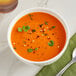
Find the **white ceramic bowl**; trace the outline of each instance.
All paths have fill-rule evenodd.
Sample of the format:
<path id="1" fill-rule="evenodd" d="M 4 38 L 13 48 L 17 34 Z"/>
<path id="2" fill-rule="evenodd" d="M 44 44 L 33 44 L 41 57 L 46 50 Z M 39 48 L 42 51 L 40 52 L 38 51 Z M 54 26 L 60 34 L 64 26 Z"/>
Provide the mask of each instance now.
<path id="1" fill-rule="evenodd" d="M 16 16 L 10 24 L 8 31 L 7 38 L 8 40 L 8 44 L 10 48 L 16 57 L 20 60 L 26 63 L 28 63 L 33 64 L 31 63 L 39 65 L 45 65 L 50 64 L 54 62 L 60 58 L 62 56 L 66 49 L 69 41 L 69 35 L 70 37 L 69 30 L 67 23 L 64 21 L 64 19 L 60 14 L 55 11 L 48 8 L 44 8 L 40 7 L 42 8 L 38 7 L 40 8 L 34 8 L 25 10 L 21 13 Z M 45 61 L 35 62 L 37 61 L 32 61 L 25 59 L 17 54 L 13 48 L 11 42 L 11 32 L 14 25 L 20 18 L 29 13 L 31 13 L 32 12 L 44 12 L 50 14 L 54 16 L 62 23 L 64 28 L 65 28 L 66 34 L 66 42 L 64 47 L 60 53 L 56 56 L 51 59 Z"/>

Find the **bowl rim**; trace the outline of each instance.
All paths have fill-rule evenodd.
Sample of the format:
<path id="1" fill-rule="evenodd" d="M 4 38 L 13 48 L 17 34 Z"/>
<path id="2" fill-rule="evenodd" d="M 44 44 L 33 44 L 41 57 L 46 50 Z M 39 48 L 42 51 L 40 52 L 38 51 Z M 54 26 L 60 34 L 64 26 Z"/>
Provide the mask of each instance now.
<path id="1" fill-rule="evenodd" d="M 69 42 L 69 39 L 70 39 L 70 31 L 69 31 L 69 27 L 67 26 L 67 23 L 64 18 L 58 12 L 52 9 L 49 8 L 45 8 L 45 7 L 35 7 L 35 8 L 30 8 L 30 9 L 27 9 L 18 14 L 11 22 L 8 28 L 8 33 L 7 33 L 7 41 L 8 41 L 8 44 L 10 48 L 14 54 L 18 59 L 21 60 L 22 62 L 25 62 L 25 63 L 27 62 L 27 63 L 34 63 L 34 64 L 46 64 L 47 63 L 47 64 L 50 63 L 50 64 L 56 61 L 57 60 L 62 56 L 66 49 Z M 49 11 L 55 14 L 55 15 L 57 15 L 58 17 L 61 18 L 62 21 L 64 22 L 67 30 L 67 33 L 66 34 L 67 34 L 67 37 L 66 36 L 67 39 L 65 44 L 64 47 L 61 52 L 54 57 L 50 59 L 44 61 L 31 61 L 31 60 L 25 59 L 15 52 L 15 50 L 13 48 L 11 43 L 10 37 L 11 37 L 11 31 L 13 30 L 11 29 L 12 26 L 10 25 L 15 24 L 22 17 L 27 14 L 24 14 L 25 11 L 27 12 L 27 11 L 30 11 L 30 10 L 37 10 L 38 9 L 38 10 L 45 10 L 45 11 Z M 20 17 L 20 15 L 22 16 Z M 16 19 L 18 19 L 17 21 Z M 23 16 L 22 15 L 23 14 Z M 60 21 L 62 23 L 62 22 Z M 31 13 L 31 12 L 30 12 Z M 45 12 L 46 13 L 46 12 Z M 48 13 L 49 14 L 49 13 Z M 19 17 L 20 17 L 20 18 Z M 58 19 L 58 18 L 57 18 Z M 15 20 L 16 20 L 16 21 Z M 13 25 L 14 26 L 14 25 Z M 64 27 L 64 26 L 63 26 Z M 64 29 L 65 29 L 65 28 Z M 66 30 L 65 31 L 66 31 Z"/>

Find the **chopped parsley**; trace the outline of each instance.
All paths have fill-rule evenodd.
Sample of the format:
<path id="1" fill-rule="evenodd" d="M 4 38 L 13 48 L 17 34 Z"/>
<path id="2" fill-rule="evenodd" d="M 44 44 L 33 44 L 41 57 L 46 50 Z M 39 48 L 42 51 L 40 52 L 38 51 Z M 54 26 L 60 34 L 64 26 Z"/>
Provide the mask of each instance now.
<path id="1" fill-rule="evenodd" d="M 16 47 L 13 48 L 16 49 Z"/>
<path id="2" fill-rule="evenodd" d="M 52 40 L 51 39 L 48 43 L 49 46 L 53 46 L 54 45 L 54 41 Z"/>
<path id="3" fill-rule="evenodd" d="M 48 25 L 48 23 L 49 22 L 45 21 L 45 25 Z"/>
<path id="4" fill-rule="evenodd" d="M 18 27 L 18 32 L 22 32 L 22 28 L 20 27 Z"/>
<path id="5" fill-rule="evenodd" d="M 30 48 L 26 50 L 29 52 L 32 52 L 34 50 Z"/>
<path id="6" fill-rule="evenodd" d="M 39 48 L 35 48 L 36 52 L 38 49 Z"/>
<path id="7" fill-rule="evenodd" d="M 52 26 L 52 28 L 55 28 L 57 26 Z"/>
<path id="8" fill-rule="evenodd" d="M 32 16 L 34 15 L 28 14 L 31 20 L 32 20 Z"/>
<path id="9" fill-rule="evenodd" d="M 49 34 L 43 33 L 42 36 L 47 36 Z"/>
<path id="10" fill-rule="evenodd" d="M 49 35 L 45 33 L 44 36 L 45 36 Z"/>
<path id="11" fill-rule="evenodd" d="M 39 27 L 36 28 L 39 29 Z"/>
<path id="12" fill-rule="evenodd" d="M 51 28 L 50 26 L 50 30 L 54 29 L 56 26 L 52 26 Z"/>
<path id="13" fill-rule="evenodd" d="M 32 32 L 36 32 L 35 28 L 34 30 L 33 28 Z"/>
<path id="14" fill-rule="evenodd" d="M 26 43 L 24 40 L 23 43 Z"/>
<path id="15" fill-rule="evenodd" d="M 30 26 L 26 25 L 28 26 L 24 26 L 22 27 L 25 32 L 27 32 L 30 28 Z"/>
<path id="16" fill-rule="evenodd" d="M 50 29 L 46 30 L 49 31 L 49 30 Z"/>

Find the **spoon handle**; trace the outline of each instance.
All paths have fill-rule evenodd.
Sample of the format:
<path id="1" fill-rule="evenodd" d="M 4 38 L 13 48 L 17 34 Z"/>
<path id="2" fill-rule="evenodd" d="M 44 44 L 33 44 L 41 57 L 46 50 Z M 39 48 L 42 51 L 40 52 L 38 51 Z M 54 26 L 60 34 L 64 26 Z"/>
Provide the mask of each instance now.
<path id="1" fill-rule="evenodd" d="M 62 75 L 66 70 L 67 69 L 75 62 L 72 60 L 62 69 L 56 76 L 62 76 Z"/>

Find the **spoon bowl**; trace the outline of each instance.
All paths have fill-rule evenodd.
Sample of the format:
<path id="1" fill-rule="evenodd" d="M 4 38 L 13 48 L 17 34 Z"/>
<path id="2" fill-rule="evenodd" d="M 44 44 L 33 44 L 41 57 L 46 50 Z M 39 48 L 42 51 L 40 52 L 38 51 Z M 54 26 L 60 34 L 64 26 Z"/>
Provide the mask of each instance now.
<path id="1" fill-rule="evenodd" d="M 75 48 L 72 55 L 72 59 L 60 72 L 55 76 L 62 76 L 65 71 L 74 63 L 76 62 L 76 48 Z"/>
<path id="2" fill-rule="evenodd" d="M 72 58 L 76 57 L 76 47 L 73 52 Z"/>

